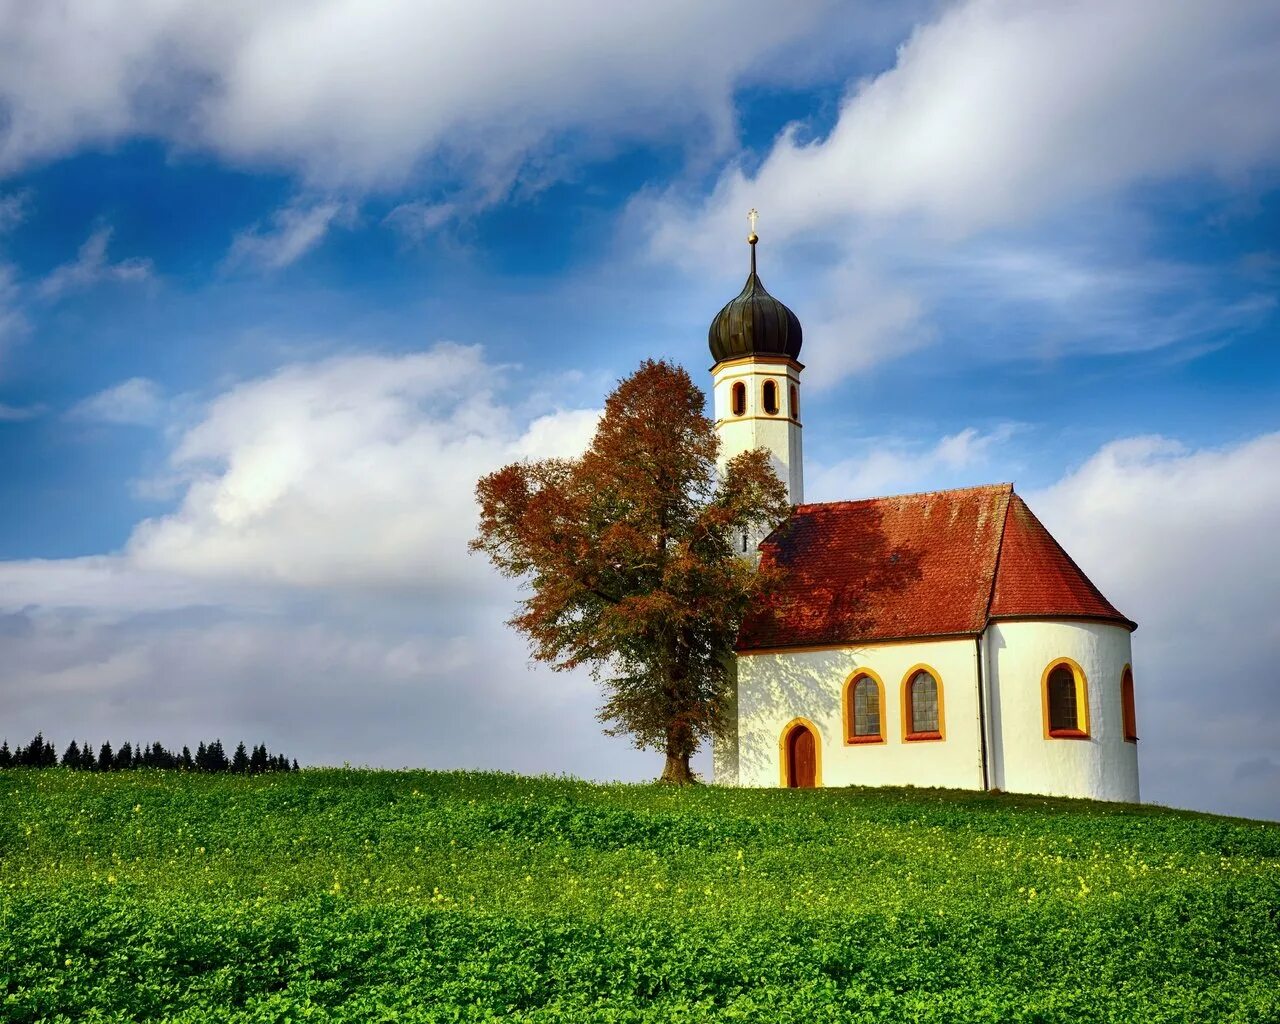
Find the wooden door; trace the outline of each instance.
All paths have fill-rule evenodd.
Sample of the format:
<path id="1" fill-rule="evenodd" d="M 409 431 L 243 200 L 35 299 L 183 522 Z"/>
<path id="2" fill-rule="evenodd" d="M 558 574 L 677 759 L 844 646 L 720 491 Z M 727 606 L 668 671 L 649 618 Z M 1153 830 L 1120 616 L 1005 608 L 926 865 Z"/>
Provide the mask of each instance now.
<path id="1" fill-rule="evenodd" d="M 788 785 L 793 788 L 813 788 L 816 783 L 816 740 L 811 730 L 803 725 L 797 725 L 791 732 L 788 739 Z"/>

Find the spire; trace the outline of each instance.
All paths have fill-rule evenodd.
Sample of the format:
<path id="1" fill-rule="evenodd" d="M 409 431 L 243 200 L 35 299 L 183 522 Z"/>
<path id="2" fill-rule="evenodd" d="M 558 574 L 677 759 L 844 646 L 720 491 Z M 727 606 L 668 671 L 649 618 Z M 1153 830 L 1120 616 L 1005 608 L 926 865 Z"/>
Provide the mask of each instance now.
<path id="1" fill-rule="evenodd" d="M 756 226 L 758 219 L 758 212 L 754 207 L 747 214 L 750 228 L 747 240 L 750 246 L 750 273 L 753 277 L 757 275 L 756 246 L 759 240 L 756 231 Z"/>
<path id="2" fill-rule="evenodd" d="M 802 340 L 802 330 L 799 320 L 791 310 L 767 292 L 757 273 L 757 244 L 759 239 L 755 229 L 759 214 L 753 207 L 748 214 L 750 230 L 747 239 L 750 249 L 750 272 L 741 292 L 717 314 L 709 329 L 709 347 L 716 362 L 751 355 L 780 355 L 798 359 Z"/>

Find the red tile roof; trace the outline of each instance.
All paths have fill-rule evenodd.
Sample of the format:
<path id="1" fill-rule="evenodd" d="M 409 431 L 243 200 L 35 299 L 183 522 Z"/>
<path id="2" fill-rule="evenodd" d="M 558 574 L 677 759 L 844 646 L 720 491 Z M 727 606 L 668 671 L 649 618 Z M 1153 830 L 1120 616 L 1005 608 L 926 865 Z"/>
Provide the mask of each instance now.
<path id="1" fill-rule="evenodd" d="M 991 486 L 844 502 L 803 505 L 761 545 L 763 563 L 783 569 L 782 582 L 775 593 L 744 621 L 737 646 L 742 651 L 980 633 L 991 618 L 1092 618 L 1135 627 L 1114 608 L 1062 550 L 1007 483 Z"/>
<path id="2" fill-rule="evenodd" d="M 1019 495 L 1012 493 L 1007 513 L 994 589 L 989 614 L 991 618 L 1047 617 L 1090 618 L 1116 621 L 1133 629 L 1137 626 L 1118 611 L 1080 569 L 1034 515 Z"/>

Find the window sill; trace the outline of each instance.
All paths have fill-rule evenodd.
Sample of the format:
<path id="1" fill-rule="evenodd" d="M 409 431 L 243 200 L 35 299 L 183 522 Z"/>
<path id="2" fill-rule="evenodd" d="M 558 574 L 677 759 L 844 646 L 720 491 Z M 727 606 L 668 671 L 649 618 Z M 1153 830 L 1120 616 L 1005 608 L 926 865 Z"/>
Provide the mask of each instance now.
<path id="1" fill-rule="evenodd" d="M 928 731 L 926 732 L 915 732 L 907 733 L 904 737 L 906 741 L 917 741 L 942 740 L 943 737 L 940 731 Z"/>
<path id="2" fill-rule="evenodd" d="M 846 745 L 876 744 L 885 742 L 884 737 L 879 735 L 873 736 L 854 736 L 846 737 Z"/>
<path id="3" fill-rule="evenodd" d="M 1090 737 L 1088 733 L 1077 729 L 1050 729 L 1048 734 L 1050 738 L 1057 739 L 1075 739 L 1088 740 Z"/>
<path id="4" fill-rule="evenodd" d="M 1125 742 L 1134 744 L 1138 744 L 1139 737 L 1135 736 L 1125 736 Z"/>

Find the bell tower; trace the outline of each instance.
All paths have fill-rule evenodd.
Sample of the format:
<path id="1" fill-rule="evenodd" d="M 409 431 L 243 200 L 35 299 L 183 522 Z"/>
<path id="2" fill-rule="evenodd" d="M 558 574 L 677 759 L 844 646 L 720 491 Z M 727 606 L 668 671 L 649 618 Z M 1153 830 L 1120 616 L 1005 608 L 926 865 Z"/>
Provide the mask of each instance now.
<path id="1" fill-rule="evenodd" d="M 756 210 L 749 213 L 750 271 L 742 291 L 717 314 L 709 328 L 709 344 L 713 360 L 713 407 L 716 428 L 721 442 L 720 466 L 743 451 L 759 448 L 768 450 L 773 468 L 786 487 L 791 504 L 803 503 L 802 433 L 800 415 L 800 376 L 803 366 L 798 361 L 803 332 L 798 318 L 788 307 L 767 292 L 757 273 Z M 755 551 L 754 538 L 744 538 L 744 553 Z"/>

